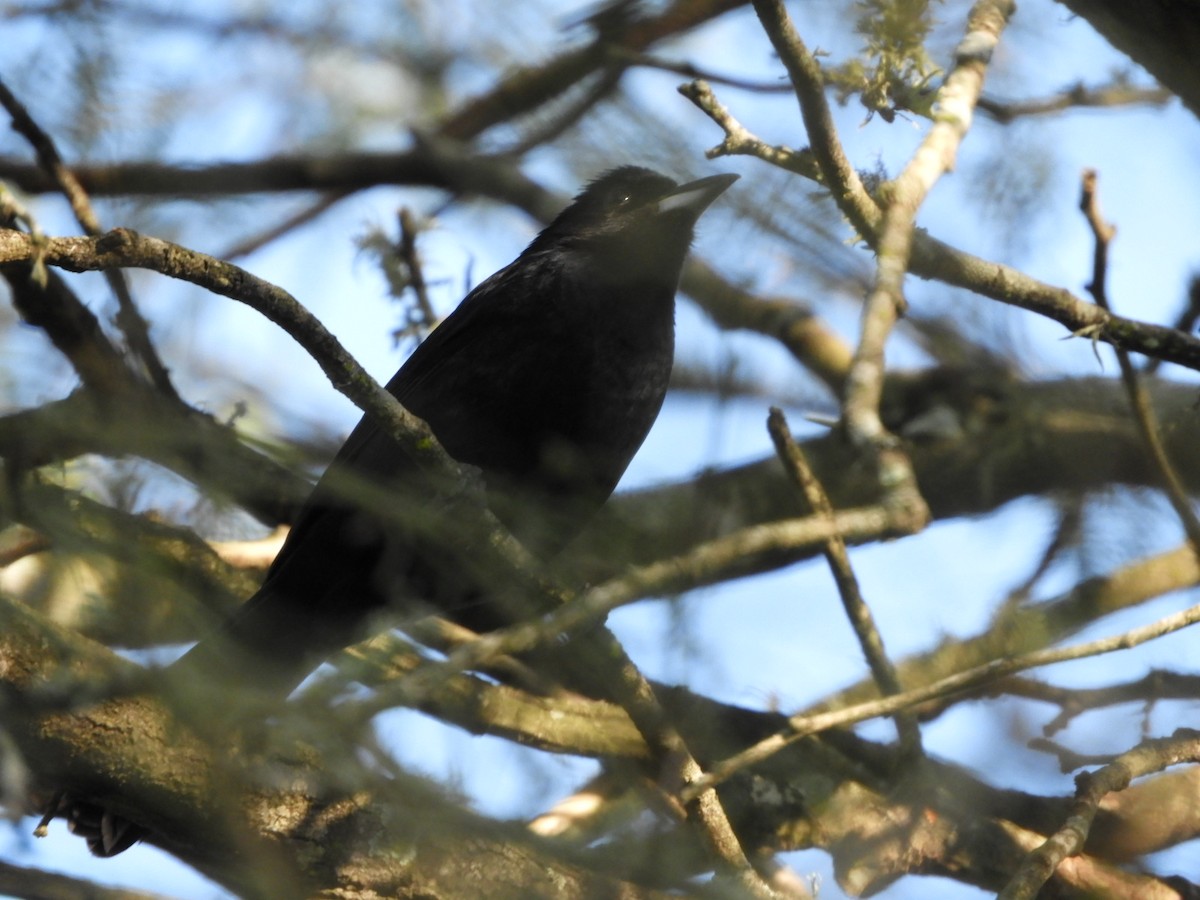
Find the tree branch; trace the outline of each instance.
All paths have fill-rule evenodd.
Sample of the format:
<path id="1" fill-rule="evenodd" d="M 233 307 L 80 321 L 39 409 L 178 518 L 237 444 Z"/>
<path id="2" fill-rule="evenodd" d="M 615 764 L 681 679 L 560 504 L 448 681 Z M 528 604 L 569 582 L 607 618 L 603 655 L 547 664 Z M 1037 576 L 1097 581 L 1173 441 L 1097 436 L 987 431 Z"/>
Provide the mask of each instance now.
<path id="1" fill-rule="evenodd" d="M 1200 733 L 1190 729 L 1180 729 L 1170 738 L 1146 741 L 1096 772 L 1081 774 L 1077 779 L 1077 792 L 1071 815 L 1061 828 L 1028 857 L 1021 868 L 998 896 L 998 900 L 1031 900 L 1065 859 L 1081 851 L 1101 802 L 1107 793 L 1124 790 L 1134 778 L 1160 771 L 1168 766 L 1200 761 Z"/>

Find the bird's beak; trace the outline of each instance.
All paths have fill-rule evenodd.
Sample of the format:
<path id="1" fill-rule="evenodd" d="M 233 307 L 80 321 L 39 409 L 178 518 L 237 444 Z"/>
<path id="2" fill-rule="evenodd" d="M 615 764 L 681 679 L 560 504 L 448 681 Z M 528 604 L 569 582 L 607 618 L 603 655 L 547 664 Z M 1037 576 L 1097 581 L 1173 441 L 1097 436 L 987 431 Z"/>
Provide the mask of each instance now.
<path id="1" fill-rule="evenodd" d="M 721 174 L 707 177 L 679 186 L 657 201 L 658 212 L 662 214 L 677 211 L 684 211 L 695 221 L 711 203 L 741 176 L 734 174 Z"/>

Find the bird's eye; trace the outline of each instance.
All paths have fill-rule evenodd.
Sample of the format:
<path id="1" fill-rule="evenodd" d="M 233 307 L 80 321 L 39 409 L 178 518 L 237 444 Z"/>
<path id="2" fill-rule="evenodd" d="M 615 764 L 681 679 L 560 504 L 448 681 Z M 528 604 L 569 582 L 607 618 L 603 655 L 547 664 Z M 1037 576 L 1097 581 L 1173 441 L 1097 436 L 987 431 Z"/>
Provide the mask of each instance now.
<path id="1" fill-rule="evenodd" d="M 632 200 L 632 196 L 629 194 L 622 194 L 618 196 L 617 203 L 618 206 L 626 206 L 630 204 Z"/>

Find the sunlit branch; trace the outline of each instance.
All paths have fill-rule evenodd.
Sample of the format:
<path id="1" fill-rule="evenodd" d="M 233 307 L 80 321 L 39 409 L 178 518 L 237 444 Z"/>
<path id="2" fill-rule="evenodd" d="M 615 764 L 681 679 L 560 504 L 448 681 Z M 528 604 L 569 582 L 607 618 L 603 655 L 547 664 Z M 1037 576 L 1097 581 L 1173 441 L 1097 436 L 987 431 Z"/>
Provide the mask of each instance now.
<path id="1" fill-rule="evenodd" d="M 1060 829 L 1029 855 L 1016 874 L 998 895 L 998 900 L 1032 900 L 1065 859 L 1081 851 L 1101 802 L 1107 794 L 1124 790 L 1133 779 L 1179 764 L 1200 761 L 1200 732 L 1181 728 L 1171 737 L 1146 741 L 1097 771 L 1079 776 L 1076 780 L 1076 796 L 1070 815 Z"/>
<path id="2" fill-rule="evenodd" d="M 1063 662 L 1096 656 L 1134 647 L 1200 622 L 1200 604 L 1118 635 L 1062 648 L 1042 650 L 1016 657 L 1004 658 L 954 674 L 930 684 L 888 697 L 822 713 L 792 716 L 789 720 L 789 729 L 774 735 L 710 768 L 707 777 L 692 789 L 710 788 L 745 768 L 763 761 L 801 738 L 834 728 L 844 727 L 881 716 L 890 716 L 901 710 L 990 684 L 1019 672 Z"/>
<path id="3" fill-rule="evenodd" d="M 823 544 L 822 553 L 832 573 L 847 616 L 853 628 L 881 695 L 892 695 L 901 692 L 901 685 L 895 668 L 888 656 L 873 616 L 863 596 L 849 559 L 845 542 L 840 535 L 834 535 Z M 834 514 L 833 506 L 799 446 L 793 438 L 783 413 L 779 408 L 772 407 L 768 421 L 768 428 L 778 456 L 811 513 L 830 519 Z M 921 753 L 921 737 L 915 718 L 903 712 L 895 720 L 907 752 L 915 755 Z"/>

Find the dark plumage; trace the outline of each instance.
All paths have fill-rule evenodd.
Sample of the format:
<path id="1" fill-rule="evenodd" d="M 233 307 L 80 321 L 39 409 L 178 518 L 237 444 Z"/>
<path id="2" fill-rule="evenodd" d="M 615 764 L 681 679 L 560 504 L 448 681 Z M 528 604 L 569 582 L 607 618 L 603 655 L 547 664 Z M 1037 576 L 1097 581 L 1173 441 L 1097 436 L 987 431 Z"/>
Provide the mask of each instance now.
<path id="1" fill-rule="evenodd" d="M 609 496 L 658 415 L 672 370 L 675 291 L 697 217 L 737 176 L 715 176 L 683 186 L 644 168 L 622 167 L 593 181 L 511 264 L 477 286 L 413 354 L 386 386 L 401 403 L 427 422 L 449 455 L 482 471 L 489 508 L 536 554 L 547 558 L 571 538 Z M 329 654 L 369 633 L 373 613 L 394 606 L 415 610 L 422 603 L 479 632 L 510 624 L 512 609 L 498 610 L 478 576 L 465 575 L 461 559 L 444 553 L 423 527 L 416 468 L 394 442 L 365 417 L 346 441 L 302 511 L 260 590 L 217 633 L 203 640 L 168 671 L 173 688 L 219 720 L 240 693 L 281 697 Z M 141 827 L 91 803 L 68 802 L 70 822 L 96 855 L 114 856 L 142 837 Z M 540 659 L 564 664 L 551 676 L 585 674 L 566 681 L 595 683 L 614 660 L 601 645 L 597 656 L 572 645 L 557 655 L 550 647 Z M 405 508 L 380 511 L 379 501 Z"/>
<path id="2" fill-rule="evenodd" d="M 595 179 L 512 263 L 480 284 L 424 341 L 386 386 L 408 410 L 425 420 L 451 457 L 482 470 L 490 509 L 538 556 L 549 557 L 574 535 L 612 492 L 660 410 L 673 363 L 674 294 L 697 217 L 738 176 L 718 175 L 682 186 L 643 167 L 622 167 Z M 347 500 L 337 481 L 348 472 L 374 485 L 395 485 L 417 474 L 408 457 L 366 417 L 353 431 L 305 506 L 261 589 L 233 616 L 220 636 L 203 641 L 174 667 L 177 674 L 230 671 L 231 654 L 251 663 L 241 674 L 273 693 L 290 691 L 323 657 L 365 635 L 370 615 L 383 607 L 424 602 L 476 632 L 509 624 L 487 601 L 485 586 L 467 583 L 434 564 L 419 535 L 419 510 L 404 510 L 393 522 Z"/>

